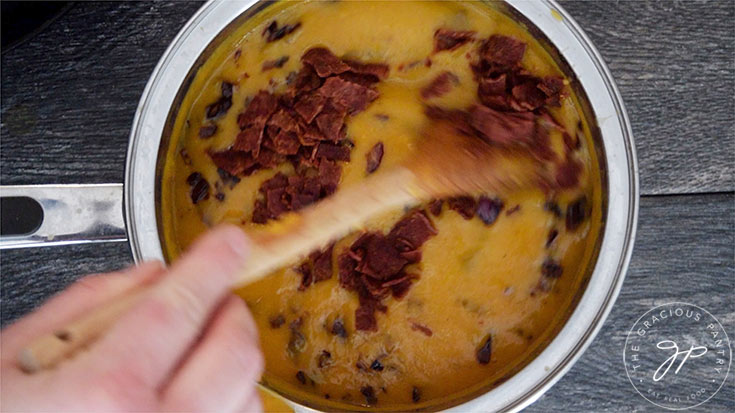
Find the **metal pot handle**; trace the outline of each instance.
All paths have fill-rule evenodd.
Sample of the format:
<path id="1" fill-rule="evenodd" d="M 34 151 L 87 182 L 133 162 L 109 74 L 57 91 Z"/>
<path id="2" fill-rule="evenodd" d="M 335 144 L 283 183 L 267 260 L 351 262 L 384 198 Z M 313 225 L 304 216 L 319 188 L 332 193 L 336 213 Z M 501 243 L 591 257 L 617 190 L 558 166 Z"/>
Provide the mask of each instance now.
<path id="1" fill-rule="evenodd" d="M 0 231 L 0 250 L 4 249 L 64 245 L 98 242 L 126 241 L 127 237 L 123 215 L 123 184 L 72 184 L 70 185 L 40 185 L 0 186 L 0 215 L 2 219 L 2 227 Z"/>

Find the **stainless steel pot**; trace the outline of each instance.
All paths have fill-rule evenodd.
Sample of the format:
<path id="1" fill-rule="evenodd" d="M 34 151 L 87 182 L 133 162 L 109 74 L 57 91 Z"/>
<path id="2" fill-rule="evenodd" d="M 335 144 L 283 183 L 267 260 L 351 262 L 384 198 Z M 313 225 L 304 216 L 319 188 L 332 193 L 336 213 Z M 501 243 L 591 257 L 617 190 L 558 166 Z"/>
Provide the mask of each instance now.
<path id="1" fill-rule="evenodd" d="M 515 411 L 529 405 L 558 380 L 580 356 L 600 329 L 618 294 L 631 256 L 637 220 L 638 204 L 638 173 L 634 142 L 623 102 L 608 69 L 595 48 L 574 20 L 553 0 L 535 1 L 510 0 L 494 5 L 523 24 L 538 37 L 571 79 L 593 129 L 602 172 L 604 190 L 603 209 L 604 224 L 598 256 L 585 289 L 564 326 L 550 343 L 532 361 L 502 384 L 448 409 L 455 411 Z M 158 63 L 144 91 L 135 115 L 128 149 L 124 184 L 0 187 L 2 197 L 25 196 L 38 200 L 45 214 L 42 225 L 30 233 L 0 239 L 0 249 L 106 241 L 129 241 L 135 261 L 163 259 L 159 227 L 159 177 L 171 127 L 186 88 L 198 68 L 221 41 L 245 20 L 269 6 L 269 2 L 211 0 L 193 16 L 175 38 Z M 292 406 L 299 411 L 314 411 L 293 401 Z"/>

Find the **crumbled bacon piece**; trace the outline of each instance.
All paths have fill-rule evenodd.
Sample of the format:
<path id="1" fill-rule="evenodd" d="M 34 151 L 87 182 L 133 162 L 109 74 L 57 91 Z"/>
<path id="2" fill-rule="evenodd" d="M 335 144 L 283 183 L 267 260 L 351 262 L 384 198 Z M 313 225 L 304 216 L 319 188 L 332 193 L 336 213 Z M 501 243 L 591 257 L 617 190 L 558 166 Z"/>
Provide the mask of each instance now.
<path id="1" fill-rule="evenodd" d="M 282 38 L 298 29 L 301 25 L 300 21 L 294 24 L 285 24 L 279 28 L 277 21 L 273 20 L 262 32 L 263 37 L 265 37 L 267 42 L 271 42 L 282 39 Z"/>
<path id="2" fill-rule="evenodd" d="M 547 237 L 546 244 L 545 243 L 546 248 L 550 247 L 550 246 L 556 238 L 557 237 L 559 233 L 557 229 L 552 229 L 549 233 Z"/>
<path id="3" fill-rule="evenodd" d="M 374 311 L 383 311 L 387 309 L 380 301 L 390 295 L 397 299 L 403 298 L 407 293 L 412 283 L 418 276 L 406 273 L 404 267 L 421 259 L 419 248 L 437 231 L 422 211 L 414 211 L 395 225 L 388 235 L 375 232 L 366 232 L 353 242 L 349 249 L 338 256 L 338 267 L 340 287 L 358 293 L 360 304 L 356 312 L 356 330 L 377 331 L 377 322 Z"/>
<path id="4" fill-rule="evenodd" d="M 370 75 L 375 77 L 380 80 L 387 78 L 390 70 L 388 65 L 380 63 L 365 63 L 357 61 L 351 60 L 342 60 L 350 68 L 349 71 L 356 74 L 366 75 Z"/>
<path id="5" fill-rule="evenodd" d="M 278 102 L 276 96 L 265 91 L 259 91 L 250 102 L 245 111 L 238 116 L 238 123 L 241 129 L 243 129 L 249 125 L 264 125 L 271 114 L 275 112 L 278 106 Z"/>
<path id="6" fill-rule="evenodd" d="M 384 152 L 384 146 L 382 142 L 377 142 L 366 155 L 367 162 L 366 163 L 366 170 L 368 174 L 373 173 L 380 166 Z"/>
<path id="7" fill-rule="evenodd" d="M 482 344 L 478 349 L 476 353 L 476 358 L 479 364 L 484 365 L 488 364 L 491 360 L 492 348 L 492 336 L 489 334 Z"/>
<path id="8" fill-rule="evenodd" d="M 435 41 L 434 51 L 438 52 L 446 50 L 453 50 L 474 39 L 476 32 L 472 31 L 457 31 L 441 28 L 436 30 L 434 36 L 434 43 Z"/>
<path id="9" fill-rule="evenodd" d="M 569 155 L 567 155 L 566 160 L 559 165 L 556 174 L 556 183 L 562 188 L 572 188 L 578 184 L 580 175 L 583 167 L 581 163 L 573 158 Z"/>
<path id="10" fill-rule="evenodd" d="M 344 138 L 343 128 L 345 115 L 334 110 L 330 109 L 324 111 L 316 117 L 315 121 L 320 132 L 329 140 L 333 142 L 338 142 Z"/>
<path id="11" fill-rule="evenodd" d="M 422 245 L 430 238 L 438 233 L 428 218 L 423 212 L 415 211 L 404 218 L 394 225 L 387 237 L 395 242 L 402 240 L 407 241 L 411 249 L 417 249 Z"/>
<path id="12" fill-rule="evenodd" d="M 504 205 L 502 201 L 498 199 L 491 199 L 487 197 L 483 196 L 479 198 L 476 212 L 478 217 L 482 220 L 485 225 L 490 225 L 494 223 L 501 211 Z"/>
<path id="13" fill-rule="evenodd" d="M 429 206 L 429 210 L 434 216 L 438 216 L 441 214 L 443 206 L 443 200 L 439 199 L 440 200 L 435 200 L 430 203 Z"/>
<path id="14" fill-rule="evenodd" d="M 566 211 L 566 226 L 567 230 L 572 231 L 576 230 L 582 222 L 586 219 L 587 213 L 586 207 L 587 205 L 587 201 L 585 196 L 581 196 L 581 197 L 569 204 Z"/>
<path id="15" fill-rule="evenodd" d="M 319 77 L 325 78 L 326 77 L 339 74 L 350 70 L 350 66 L 344 62 L 327 49 L 321 47 L 317 47 L 308 50 L 301 58 L 302 62 L 309 65 L 314 68 Z"/>
<path id="16" fill-rule="evenodd" d="M 420 323 L 413 321 L 411 321 L 411 329 L 415 331 L 418 331 L 429 337 L 433 336 L 433 331 L 428 327 Z"/>
<path id="17" fill-rule="evenodd" d="M 501 112 L 482 105 L 476 105 L 470 109 L 471 119 L 471 124 L 481 135 L 487 142 L 501 145 L 518 144 L 530 144 L 534 138 L 535 126 L 535 117 L 533 113 L 527 112 L 520 113 L 506 112 Z"/>
<path id="18" fill-rule="evenodd" d="M 423 99 L 428 99 L 441 96 L 451 91 L 453 85 L 459 84 L 459 79 L 453 72 L 445 71 L 438 75 L 427 85 L 421 89 L 421 95 Z"/>
<path id="19" fill-rule="evenodd" d="M 193 204 L 196 204 L 202 200 L 205 200 L 209 198 L 209 190 L 210 186 L 206 179 L 198 172 L 192 172 L 187 178 L 187 183 L 191 186 L 190 196 Z"/>
<path id="20" fill-rule="evenodd" d="M 527 45 L 521 41 L 508 36 L 500 35 L 492 35 L 482 46 L 480 52 L 483 59 L 492 64 L 500 68 L 509 68 L 518 65 L 522 59 Z"/>
<path id="21" fill-rule="evenodd" d="M 378 97 L 378 92 L 368 87 L 353 82 L 347 81 L 339 77 L 329 77 L 318 90 L 318 93 L 326 97 L 331 98 L 333 102 L 344 108 L 350 113 L 354 114 L 365 109 L 367 105 Z"/>
<path id="22" fill-rule="evenodd" d="M 375 316 L 375 309 L 371 306 L 360 305 L 355 312 L 355 326 L 356 330 L 367 331 L 377 331 L 377 320 Z"/>
<path id="23" fill-rule="evenodd" d="M 257 167 L 257 163 L 250 154 L 243 152 L 232 150 L 227 150 L 225 151 L 208 153 L 216 166 L 230 174 L 236 176 L 245 176 L 250 174 Z"/>
<path id="24" fill-rule="evenodd" d="M 199 133 L 199 137 L 203 139 L 206 139 L 211 137 L 216 133 L 217 129 L 217 125 L 211 124 L 213 125 L 207 125 L 200 127 Z"/>
<path id="25" fill-rule="evenodd" d="M 262 66 L 261 71 L 265 72 L 272 69 L 281 68 L 286 64 L 290 57 L 286 56 L 280 56 L 282 57 L 276 59 L 265 61 Z"/>
<path id="26" fill-rule="evenodd" d="M 554 278 L 558 278 L 562 276 L 563 270 L 560 264 L 554 260 L 550 258 L 546 258 L 542 265 L 541 270 L 543 277 Z"/>
<path id="27" fill-rule="evenodd" d="M 346 146 L 338 145 L 326 142 L 322 142 L 318 144 L 315 157 L 322 158 L 334 161 L 350 161 L 350 148 Z"/>
<path id="28" fill-rule="evenodd" d="M 320 282 L 331 278 L 333 273 L 332 270 L 332 257 L 334 244 L 330 244 L 325 250 L 317 251 L 309 256 L 313 263 L 314 282 Z"/>
<path id="29" fill-rule="evenodd" d="M 448 204 L 449 208 L 457 212 L 464 218 L 468 220 L 473 218 L 475 214 L 476 210 L 476 202 L 474 198 L 469 196 L 461 196 L 448 199 Z"/>
<path id="30" fill-rule="evenodd" d="M 301 97 L 294 106 L 294 109 L 307 123 L 311 123 L 322 110 L 328 99 L 318 94 L 308 94 Z"/>

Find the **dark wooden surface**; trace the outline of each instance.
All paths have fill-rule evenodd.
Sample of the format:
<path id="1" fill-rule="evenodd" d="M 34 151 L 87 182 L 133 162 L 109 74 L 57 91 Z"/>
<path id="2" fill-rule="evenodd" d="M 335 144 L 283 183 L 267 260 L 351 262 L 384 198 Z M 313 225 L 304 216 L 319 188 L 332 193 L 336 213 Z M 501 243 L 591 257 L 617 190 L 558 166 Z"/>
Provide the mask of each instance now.
<path id="1" fill-rule="evenodd" d="M 622 354 L 625 335 L 636 319 L 653 306 L 671 301 L 687 301 L 705 308 L 721 321 L 731 338 L 735 338 L 735 103 L 735 4 L 730 2 L 563 1 L 563 6 L 577 19 L 605 58 L 623 94 L 637 142 L 642 192 L 638 234 L 631 266 L 617 302 L 599 335 L 582 357 L 560 381 L 527 410 L 532 411 L 659 411 L 635 392 L 625 376 Z M 78 2 L 69 12 L 26 43 L 2 54 L 1 72 L 0 179 L 1 184 L 121 182 L 129 129 L 138 99 L 157 60 L 185 21 L 199 8 L 200 2 Z M 122 243 L 1 252 L 0 294 L 3 326 L 11 322 L 83 274 L 117 269 L 132 262 L 128 246 Z M 735 411 L 735 374 L 731 373 L 726 386 L 711 400 L 695 411 Z"/>

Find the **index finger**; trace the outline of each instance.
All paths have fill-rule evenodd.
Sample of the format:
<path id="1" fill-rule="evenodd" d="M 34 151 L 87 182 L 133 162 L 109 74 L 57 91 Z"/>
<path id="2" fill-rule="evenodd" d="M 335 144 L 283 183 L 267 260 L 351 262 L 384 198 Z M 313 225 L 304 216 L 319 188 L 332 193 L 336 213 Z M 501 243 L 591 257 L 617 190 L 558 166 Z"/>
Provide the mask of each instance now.
<path id="1" fill-rule="evenodd" d="M 239 227 L 225 226 L 212 230 L 194 244 L 190 251 L 174 264 L 169 272 L 151 291 L 148 295 L 116 324 L 91 352 L 95 369 L 103 369 L 102 374 L 111 374 L 119 379 L 147 386 L 158 386 L 166 377 L 186 351 L 196 340 L 214 309 L 230 290 L 239 270 L 243 265 L 249 250 L 249 241 Z"/>

